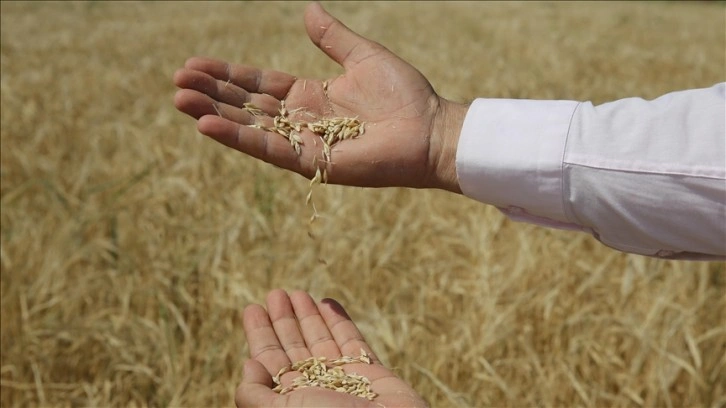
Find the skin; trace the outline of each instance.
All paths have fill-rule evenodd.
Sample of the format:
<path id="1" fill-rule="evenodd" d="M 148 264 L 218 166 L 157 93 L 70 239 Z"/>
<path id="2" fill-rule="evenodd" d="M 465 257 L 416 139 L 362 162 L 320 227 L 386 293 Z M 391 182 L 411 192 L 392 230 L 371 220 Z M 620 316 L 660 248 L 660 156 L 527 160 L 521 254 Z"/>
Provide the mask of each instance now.
<path id="1" fill-rule="evenodd" d="M 267 309 L 257 304 L 248 305 L 243 312 L 244 328 L 250 351 L 250 359 L 245 362 L 243 380 L 236 392 L 235 403 L 239 407 L 427 407 L 426 403 L 413 389 L 390 370 L 383 366 L 354 323 L 340 304 L 333 299 L 324 299 L 317 303 L 306 292 L 298 291 L 289 294 L 279 289 L 269 293 L 266 303 Z M 300 388 L 282 395 L 272 391 L 273 383 L 272 378 L 283 367 L 312 356 L 333 359 L 343 356 L 359 356 L 361 348 L 371 355 L 372 364 L 347 364 L 342 367 L 347 372 L 367 376 L 371 381 L 371 390 L 379 395 L 372 401 L 355 396 L 317 387 Z M 290 371 L 281 377 L 282 386 L 288 386 L 299 373 Z"/>
<path id="2" fill-rule="evenodd" d="M 305 7 L 304 26 L 313 43 L 344 69 L 343 75 L 327 79 L 327 92 L 319 80 L 201 57 L 190 58 L 174 75 L 174 82 L 180 89 L 173 100 L 177 109 L 196 119 L 199 132 L 229 147 L 311 179 L 320 165 L 326 167 L 329 183 L 369 187 L 397 186 L 419 188 L 438 188 L 461 194 L 456 172 L 455 160 L 458 138 L 468 106 L 451 102 L 437 95 L 430 83 L 418 70 L 379 44 L 359 36 L 329 14 L 316 2 Z M 425 402 L 413 389 L 380 363 L 349 316 L 337 302 L 327 299 L 316 304 L 305 292 L 286 293 L 278 289 L 269 294 L 266 309 L 258 304 L 245 308 L 243 320 L 251 357 L 244 365 L 244 378 L 236 393 L 237 407 L 408 406 L 426 406 Z M 372 388 L 379 396 L 372 402 L 358 397 L 319 388 L 302 388 L 281 396 L 272 391 L 272 377 L 284 366 L 312 356 L 334 358 L 344 355 L 357 356 L 361 347 L 371 354 L 374 365 L 355 364 L 345 365 L 345 370 L 367 376 L 372 382 Z M 332 148 L 331 163 L 322 162 L 322 146 L 318 137 L 306 129 L 300 134 L 304 142 L 299 156 L 284 137 L 246 125 L 255 124 L 270 126 L 283 100 L 292 120 L 309 122 L 324 117 L 356 117 L 365 123 L 365 134 L 358 138 L 342 141 Z M 263 109 L 265 115 L 255 117 L 243 108 L 246 102 Z M 296 373 L 282 375 L 283 386 L 289 385 Z"/>
<path id="3" fill-rule="evenodd" d="M 267 162 L 310 178 L 314 176 L 317 166 L 326 166 L 329 183 L 369 187 L 397 186 L 419 188 L 438 188 L 461 194 L 456 174 L 455 157 L 459 134 L 468 106 L 451 102 L 437 95 L 430 83 L 418 70 L 379 44 L 359 36 L 329 14 L 317 2 L 306 6 L 304 18 L 305 27 L 312 42 L 344 69 L 343 75 L 328 79 L 328 92 L 323 92 L 323 81 L 310 78 L 298 78 L 290 74 L 200 57 L 192 57 L 174 75 L 174 83 L 181 89 L 176 93 L 174 101 L 176 108 L 196 119 L 198 131 L 225 145 Z M 283 100 L 295 121 L 311 121 L 323 117 L 356 117 L 366 123 L 364 135 L 356 139 L 342 141 L 332 148 L 332 163 L 322 163 L 322 146 L 318 137 L 308 130 L 302 132 L 302 154 L 298 155 L 286 139 L 277 134 L 246 126 L 255 123 L 270 126 Z M 243 108 L 244 103 L 252 103 L 263 110 L 268 116 L 254 117 Z"/>

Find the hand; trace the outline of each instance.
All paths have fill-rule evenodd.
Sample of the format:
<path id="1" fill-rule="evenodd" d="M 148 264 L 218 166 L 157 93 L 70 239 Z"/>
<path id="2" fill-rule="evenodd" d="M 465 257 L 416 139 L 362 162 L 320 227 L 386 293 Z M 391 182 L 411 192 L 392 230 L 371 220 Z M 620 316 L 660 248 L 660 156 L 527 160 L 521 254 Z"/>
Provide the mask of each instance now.
<path id="1" fill-rule="evenodd" d="M 174 82 L 180 88 L 175 97 L 176 108 L 199 120 L 197 126 L 200 132 L 228 146 L 311 179 L 320 163 L 322 148 L 319 137 L 306 129 L 301 135 L 303 140 L 302 153 L 298 155 L 286 139 L 277 134 L 246 126 L 254 123 L 269 126 L 284 100 L 293 120 L 308 121 L 326 117 L 355 117 L 366 123 L 364 136 L 340 142 L 332 148 L 331 162 L 326 167 L 329 183 L 374 187 L 397 186 L 424 188 L 439 188 L 460 193 L 455 167 L 455 153 L 466 107 L 440 98 L 425 77 L 412 66 L 379 44 L 359 36 L 330 15 L 317 3 L 311 3 L 305 10 L 305 26 L 310 39 L 325 53 L 344 68 L 345 74 L 328 80 L 327 93 L 323 88 L 323 81 L 297 78 L 289 74 L 199 57 L 191 58 L 174 76 Z M 255 117 L 243 108 L 245 103 L 251 103 L 265 111 L 266 117 Z"/>
<path id="2" fill-rule="evenodd" d="M 289 296 L 284 290 L 273 290 L 267 297 L 267 312 L 262 306 L 254 304 L 244 308 L 244 328 L 249 346 L 251 358 L 244 364 L 244 377 L 237 391 L 235 400 L 238 407 L 327 407 L 425 407 L 426 403 L 412 388 L 381 364 L 351 319 L 340 304 L 330 299 L 324 299 L 317 305 L 308 294 L 301 291 L 294 292 Z M 272 391 L 273 383 L 272 378 L 283 367 L 310 357 L 325 357 L 330 360 L 344 356 L 359 356 L 361 348 L 371 355 L 372 364 L 355 363 L 342 366 L 345 372 L 362 375 L 370 379 L 372 391 L 379 395 L 372 401 L 363 398 L 318 387 L 299 388 L 283 395 Z M 300 372 L 288 372 L 281 377 L 282 386 L 288 386 Z"/>

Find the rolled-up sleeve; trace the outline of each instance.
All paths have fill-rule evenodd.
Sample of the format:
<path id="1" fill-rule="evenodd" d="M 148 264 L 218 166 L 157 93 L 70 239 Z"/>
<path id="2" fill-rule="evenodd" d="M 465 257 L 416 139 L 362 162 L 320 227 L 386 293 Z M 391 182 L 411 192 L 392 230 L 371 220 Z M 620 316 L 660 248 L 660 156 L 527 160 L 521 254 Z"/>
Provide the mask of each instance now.
<path id="1" fill-rule="evenodd" d="M 635 98 L 628 98 L 596 106 L 588 102 L 497 99 L 476 99 L 470 107 L 461 130 L 456 161 L 459 184 L 464 194 L 479 201 L 496 206 L 514 220 L 589 232 L 606 245 L 623 251 L 667 258 L 726 259 L 726 84 L 721 83 L 710 88 L 673 92 L 651 101 Z"/>

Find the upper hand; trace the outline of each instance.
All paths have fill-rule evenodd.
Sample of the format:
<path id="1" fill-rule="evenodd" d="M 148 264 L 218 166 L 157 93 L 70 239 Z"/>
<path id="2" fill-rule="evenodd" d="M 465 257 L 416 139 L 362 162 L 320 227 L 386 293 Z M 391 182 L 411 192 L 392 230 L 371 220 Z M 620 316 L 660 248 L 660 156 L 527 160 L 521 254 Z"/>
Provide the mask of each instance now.
<path id="1" fill-rule="evenodd" d="M 284 100 L 293 120 L 310 121 L 325 117 L 355 117 L 366 123 L 364 136 L 343 141 L 333 147 L 331 161 L 327 166 L 328 182 L 357 186 L 381 187 L 385 186 L 430 187 L 460 192 L 455 170 L 455 150 L 461 123 L 465 110 L 437 95 L 429 82 L 419 71 L 381 45 L 356 34 L 326 12 L 315 2 L 306 7 L 305 24 L 308 35 L 319 48 L 345 69 L 344 74 L 328 80 L 327 93 L 323 89 L 323 81 L 298 78 L 289 74 L 204 58 L 191 58 L 174 76 L 175 84 L 182 89 L 177 92 L 175 103 L 178 109 L 197 119 L 199 131 L 230 147 L 283 168 L 291 170 L 311 178 L 320 164 L 322 147 L 317 135 L 305 129 L 301 135 L 303 140 L 302 153 L 298 155 L 286 139 L 277 134 L 246 126 L 258 122 L 268 127 Z M 267 117 L 254 117 L 243 108 L 244 103 L 252 103 L 264 111 Z"/>

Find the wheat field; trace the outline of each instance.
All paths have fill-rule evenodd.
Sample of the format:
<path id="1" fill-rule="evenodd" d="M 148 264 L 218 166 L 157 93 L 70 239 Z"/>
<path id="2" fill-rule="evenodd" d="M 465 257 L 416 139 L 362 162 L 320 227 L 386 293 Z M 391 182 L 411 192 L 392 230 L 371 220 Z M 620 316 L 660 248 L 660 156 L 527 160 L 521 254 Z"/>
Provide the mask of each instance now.
<path id="1" fill-rule="evenodd" d="M 726 407 L 726 269 L 723 263 L 667 261 L 615 252 L 587 235 L 510 222 L 495 209 L 443 191 L 320 186 L 314 194 L 320 217 L 310 230 L 307 180 L 224 147 L 197 133 L 193 120 L 174 110 L 172 74 L 189 56 L 202 55 L 323 79 L 343 72 L 308 41 L 302 22 L 303 2 L 139 2 L 25 3 L 1 2 L 1 325 L 0 402 L 2 406 L 231 406 L 247 350 L 238 315 L 247 303 L 261 303 L 271 288 L 306 289 L 315 297 L 334 297 L 347 307 L 378 355 L 435 407 L 604 407 Z M 603 102 L 630 96 L 652 98 L 674 90 L 709 86 L 726 79 L 725 4 L 692 2 L 596 3 L 340 2 L 323 5 L 353 29 L 387 46 L 422 71 L 442 96 L 461 102 L 478 97 L 557 98 Z"/>

